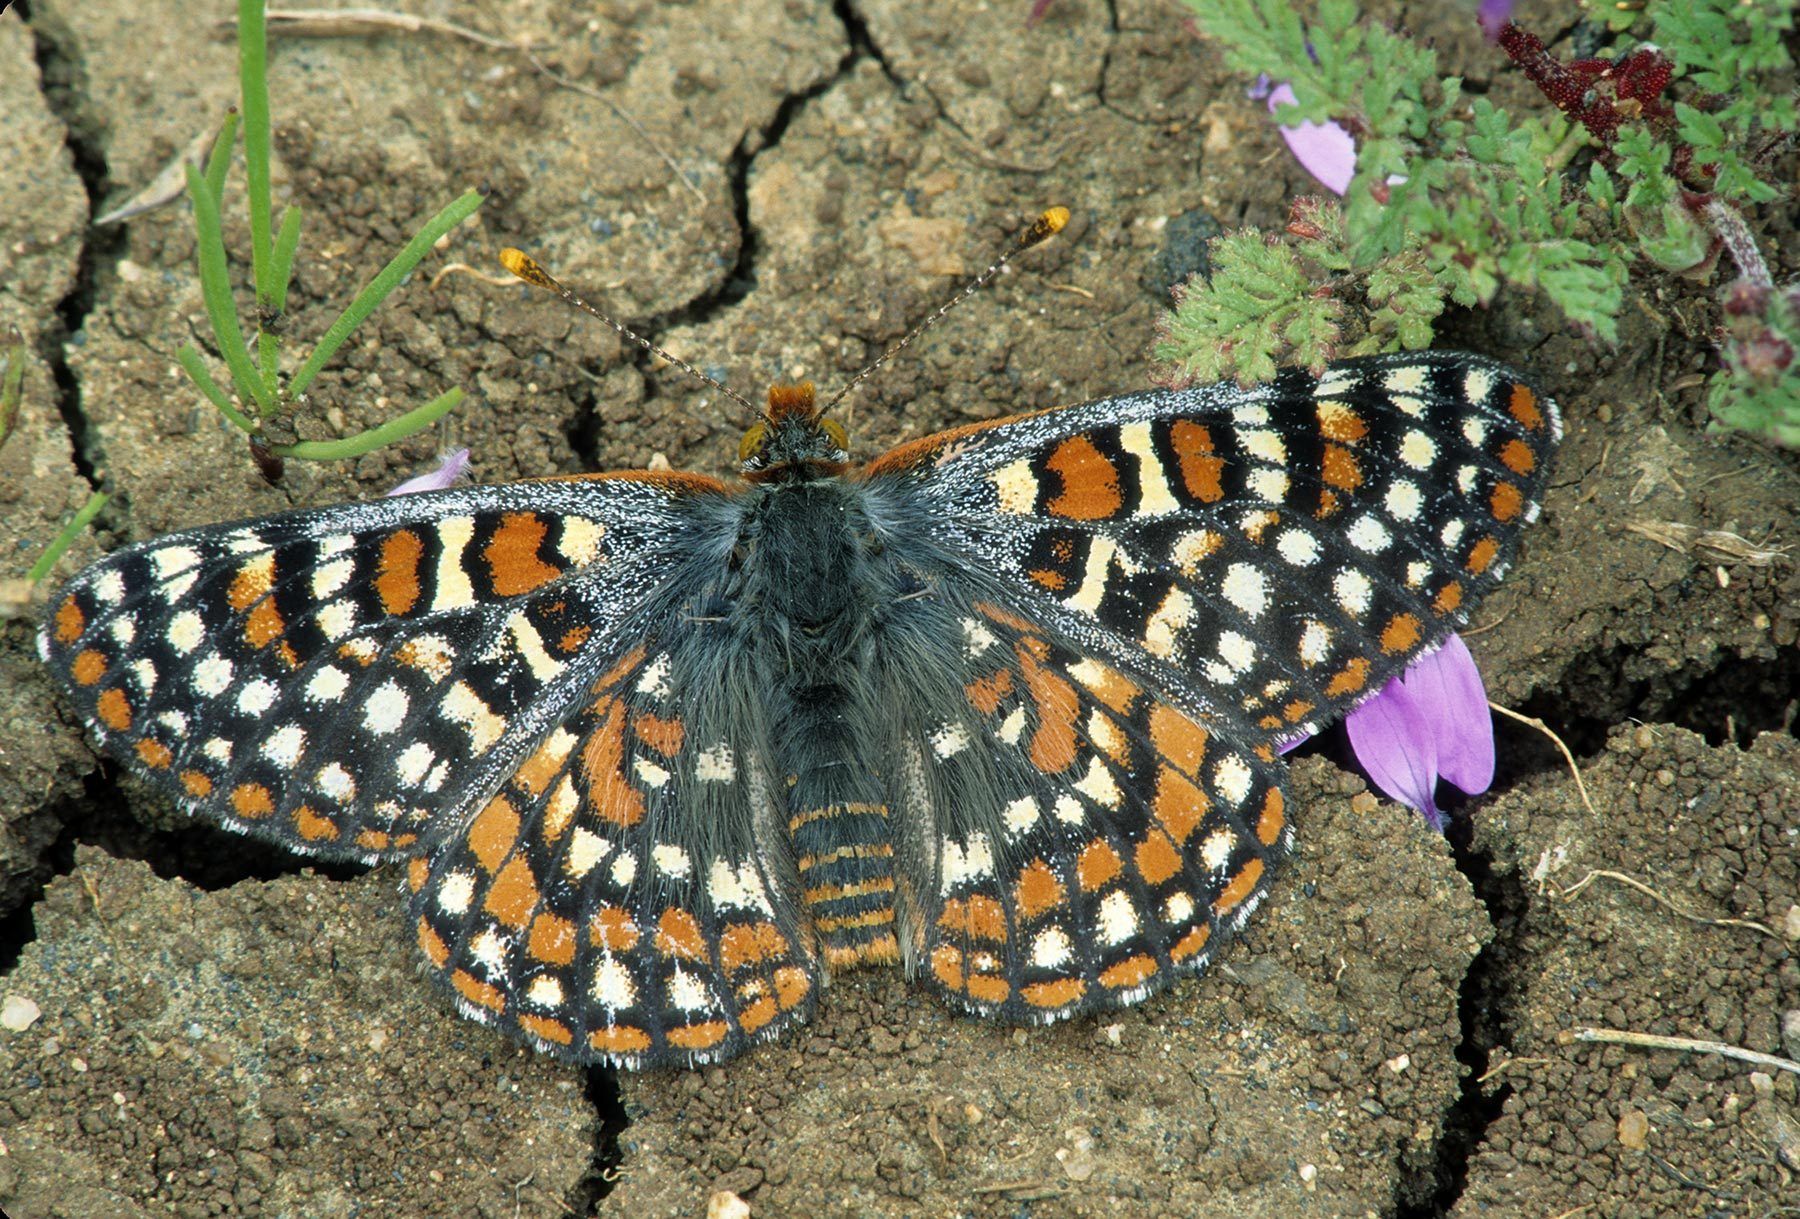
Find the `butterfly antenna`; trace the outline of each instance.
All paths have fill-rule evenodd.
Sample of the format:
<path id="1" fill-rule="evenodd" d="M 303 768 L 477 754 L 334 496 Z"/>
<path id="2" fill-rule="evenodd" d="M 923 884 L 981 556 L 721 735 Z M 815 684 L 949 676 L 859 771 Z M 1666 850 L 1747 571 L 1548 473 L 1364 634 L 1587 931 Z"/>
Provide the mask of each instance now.
<path id="1" fill-rule="evenodd" d="M 553 293 L 566 303 L 602 321 L 627 339 L 682 370 L 691 376 L 715 388 L 743 406 L 754 415 L 760 416 L 764 413 L 746 398 L 720 381 L 639 335 L 589 303 L 554 278 L 535 260 L 520 250 L 509 247 L 500 250 L 499 260 L 504 267 L 522 281 Z"/>
<path id="2" fill-rule="evenodd" d="M 1049 239 L 1065 227 L 1070 217 L 1069 208 L 1059 206 L 1046 210 L 1019 237 L 1013 247 L 966 284 L 960 290 L 853 378 L 828 401 L 820 414 L 827 415 L 841 401 L 885 363 L 934 326 L 956 306 L 978 291 L 1015 256 Z"/>

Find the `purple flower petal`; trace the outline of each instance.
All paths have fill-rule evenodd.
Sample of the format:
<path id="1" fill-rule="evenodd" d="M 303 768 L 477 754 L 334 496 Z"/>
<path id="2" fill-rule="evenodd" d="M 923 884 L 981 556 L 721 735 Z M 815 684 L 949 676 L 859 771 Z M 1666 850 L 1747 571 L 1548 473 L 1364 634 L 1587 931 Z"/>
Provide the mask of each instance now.
<path id="1" fill-rule="evenodd" d="M 1347 191 L 1356 168 L 1356 148 L 1354 139 L 1348 131 L 1336 123 L 1302 122 L 1295 126 L 1279 126 L 1281 135 L 1300 164 L 1326 188 L 1341 196 Z M 1272 115 L 1281 104 L 1294 104 L 1295 96 L 1290 85 L 1284 83 L 1275 87 L 1268 95 L 1267 106 Z"/>
<path id="2" fill-rule="evenodd" d="M 1034 0 L 1027 17 L 1026 24 L 1027 28 L 1034 27 L 1041 19 L 1054 0 Z"/>
<path id="3" fill-rule="evenodd" d="M 1428 698 L 1439 708 L 1438 745 L 1438 775 L 1468 795 L 1484 793 L 1493 781 L 1495 766 L 1493 723 L 1481 677 L 1470 652 L 1459 636 L 1451 634 L 1439 649 L 1412 662 L 1404 677 L 1410 686 L 1431 682 L 1430 692 L 1420 691 L 1421 698 Z"/>
<path id="4" fill-rule="evenodd" d="M 1498 41 L 1500 33 L 1511 20 L 1515 0 L 1481 0 L 1477 13 L 1477 19 L 1485 37 L 1490 43 Z"/>
<path id="5" fill-rule="evenodd" d="M 470 452 L 467 448 L 458 448 L 445 454 L 438 469 L 407 480 L 386 493 L 389 497 L 421 492 L 447 489 L 463 474 L 468 463 Z"/>

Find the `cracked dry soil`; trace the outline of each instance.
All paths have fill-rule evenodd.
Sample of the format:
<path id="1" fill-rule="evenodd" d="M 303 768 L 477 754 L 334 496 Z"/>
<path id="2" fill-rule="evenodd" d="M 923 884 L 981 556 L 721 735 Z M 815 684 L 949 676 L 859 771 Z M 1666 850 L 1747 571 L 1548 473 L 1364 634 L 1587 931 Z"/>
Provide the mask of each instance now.
<path id="1" fill-rule="evenodd" d="M 35 665 L 28 621 L 0 622 L 0 991 L 40 1013 L 24 1029 L 0 1028 L 0 1205 L 11 1215 L 700 1215 L 715 1188 L 735 1190 L 758 1215 L 1762 1216 L 1794 1197 L 1796 1077 L 1715 1058 L 1569 1044 L 1559 1034 L 1586 1024 L 1713 1039 L 1790 1057 L 1781 1018 L 1800 1006 L 1800 752 L 1792 736 L 1800 588 L 1793 563 L 1736 567 L 1657 544 L 1631 526 L 1662 521 L 1791 541 L 1800 475 L 1793 455 L 1708 431 L 1695 373 L 1710 369 L 1711 288 L 1643 279 L 1615 351 L 1564 334 L 1544 304 L 1521 295 L 1452 322 L 1447 339 L 1529 367 L 1564 406 L 1569 434 L 1545 512 L 1503 590 L 1479 610 L 1472 645 L 1499 701 L 1549 718 L 1577 751 L 1594 811 L 1541 737 L 1503 725 L 1501 782 L 1445 843 L 1322 756 L 1295 766 L 1301 850 L 1249 932 L 1209 975 L 1106 1018 L 1023 1032 L 956 1017 L 895 975 L 842 978 L 806 1034 L 719 1068 L 672 1076 L 584 1075 L 457 1018 L 416 975 L 392 873 L 320 870 L 198 827 L 94 758 Z M 215 122 L 234 92 L 233 49 L 209 28 L 212 5 L 35 0 L 0 20 L 0 151 L 17 171 L 0 178 L 0 325 L 20 328 L 31 353 L 21 425 L 0 452 L 0 552 L 22 569 L 96 481 L 116 492 L 112 508 L 63 566 L 167 529 L 376 494 L 453 442 L 471 445 L 481 480 L 641 464 L 660 451 L 678 467 L 727 472 L 741 423 L 691 384 L 554 304 L 440 269 L 521 244 L 670 348 L 749 391 L 779 376 L 838 382 L 895 339 L 1042 205 L 1067 203 L 1077 221 L 866 387 L 852 423 L 863 453 L 942 426 L 1142 386 L 1152 319 L 1198 218 L 1275 227 L 1307 183 L 1255 106 L 1169 2 L 1061 0 L 1028 32 L 1024 4 L 880 0 L 407 6 L 544 45 L 548 63 L 631 112 L 675 158 L 685 182 L 595 98 L 556 87 L 518 57 L 434 35 L 281 39 L 273 48 L 278 197 L 308 208 L 288 333 L 309 337 L 421 218 L 470 183 L 494 194 L 322 379 L 297 430 L 323 437 L 370 425 L 457 383 L 473 397 L 438 431 L 348 465 L 303 466 L 272 488 L 173 368 L 172 351 L 205 329 L 185 208 L 176 205 L 107 231 L 87 227 Z M 1446 64 L 1504 103 L 1526 100 L 1452 8 L 1385 6 L 1381 14 L 1435 40 Z M 1755 218 L 1779 278 L 1800 274 L 1800 243 L 1776 209 Z M 1595 868 L 1638 877 L 1687 912 L 1768 927 L 1695 924 L 1606 877 L 1563 895 Z M 1554 29 L 1549 5 L 1522 4 L 1521 19 Z M 233 249 L 247 248 L 240 207 L 228 199 Z"/>

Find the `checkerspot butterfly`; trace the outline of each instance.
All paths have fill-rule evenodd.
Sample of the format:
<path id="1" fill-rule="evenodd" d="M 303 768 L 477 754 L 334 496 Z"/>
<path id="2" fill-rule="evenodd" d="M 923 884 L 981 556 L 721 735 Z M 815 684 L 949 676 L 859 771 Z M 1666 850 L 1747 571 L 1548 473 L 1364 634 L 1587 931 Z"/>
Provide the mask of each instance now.
<path id="1" fill-rule="evenodd" d="M 124 548 L 84 571 L 56 598 L 40 639 L 42 654 L 103 749 L 202 818 L 320 858 L 405 862 L 417 947 L 464 1013 L 566 1056 L 637 1067 L 719 1061 L 806 1020 L 830 975 L 857 965 L 899 963 L 965 1010 L 1010 1021 L 1042 1022 L 1134 1001 L 1207 963 L 1253 911 L 1292 841 L 1277 745 L 1340 715 L 1441 640 L 1501 575 L 1539 498 L 1560 427 L 1554 406 L 1507 368 L 1475 355 L 1439 352 L 1351 360 L 1258 386 L 1152 391 L 955 428 L 854 465 L 843 429 L 803 386 L 777 386 L 742 447 L 742 483 L 648 470 L 461 488 L 191 530 Z"/>

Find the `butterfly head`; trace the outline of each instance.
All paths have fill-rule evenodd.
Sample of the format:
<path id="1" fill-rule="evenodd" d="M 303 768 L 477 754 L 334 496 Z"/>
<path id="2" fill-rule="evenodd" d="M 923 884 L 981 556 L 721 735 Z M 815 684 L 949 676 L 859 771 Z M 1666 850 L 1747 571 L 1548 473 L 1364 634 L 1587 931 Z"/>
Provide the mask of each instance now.
<path id="1" fill-rule="evenodd" d="M 752 482 L 791 481 L 832 476 L 843 472 L 849 465 L 848 440 L 844 426 L 826 416 L 816 401 L 813 386 L 809 381 L 793 385 L 773 385 L 768 392 L 768 405 L 760 420 L 746 432 L 740 444 L 741 475 Z"/>

